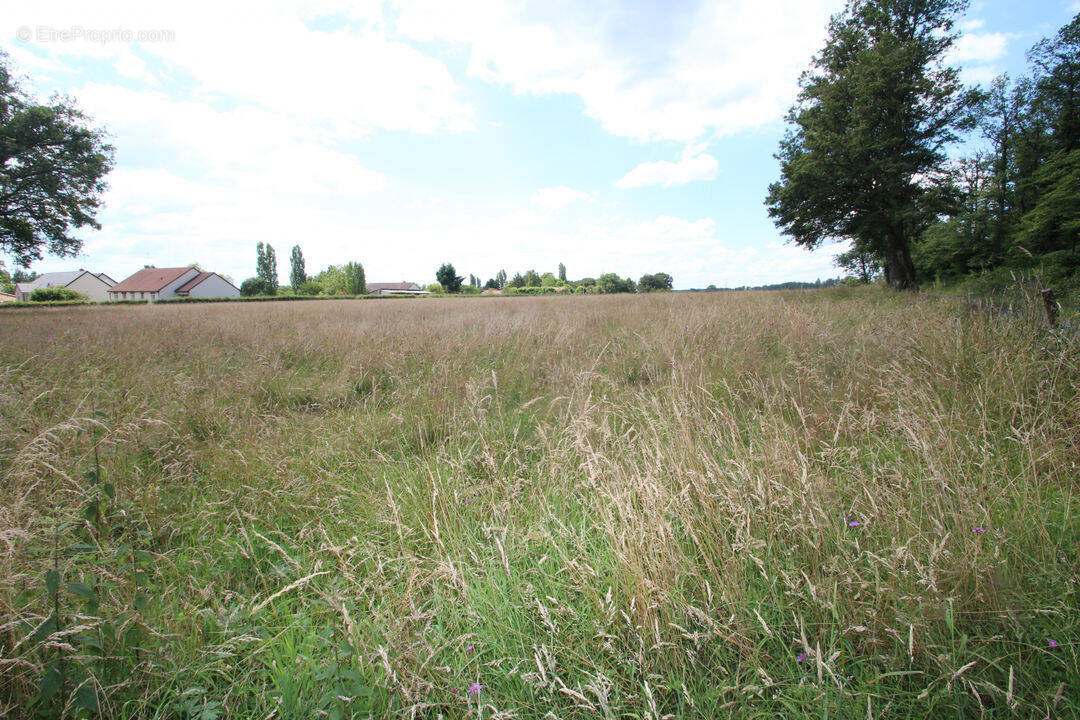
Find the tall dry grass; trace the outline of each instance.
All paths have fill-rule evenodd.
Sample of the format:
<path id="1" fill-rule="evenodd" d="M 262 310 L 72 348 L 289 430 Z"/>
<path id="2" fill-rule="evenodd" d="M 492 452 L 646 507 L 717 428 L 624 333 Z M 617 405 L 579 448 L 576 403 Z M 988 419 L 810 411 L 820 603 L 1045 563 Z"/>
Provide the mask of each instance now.
<path id="1" fill-rule="evenodd" d="M 84 706 L 106 717 L 939 717 L 1067 717 L 1078 714 L 1076 487 L 1080 445 L 1077 342 L 1014 319 L 990 319 L 944 300 L 840 290 L 813 292 L 97 308 L 0 313 L 0 627 L 0 695 L 9 715 L 74 714 Z M 45 703 L 41 680 L 59 666 L 65 680 Z M 54 593 L 45 583 L 50 568 L 60 580 Z"/>

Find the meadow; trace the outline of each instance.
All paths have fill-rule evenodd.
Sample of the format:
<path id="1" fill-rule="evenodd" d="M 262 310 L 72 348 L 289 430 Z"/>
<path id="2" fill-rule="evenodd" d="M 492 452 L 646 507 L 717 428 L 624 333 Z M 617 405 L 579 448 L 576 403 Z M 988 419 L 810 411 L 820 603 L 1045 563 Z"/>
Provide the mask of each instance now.
<path id="1" fill-rule="evenodd" d="M 0 715 L 11 717 L 213 718 L 1063 718 L 1080 716 L 1080 469 L 1080 345 L 1075 334 L 1046 332 L 1036 314 L 994 319 L 952 300 L 867 288 L 820 291 L 57 308 L 0 312 Z"/>

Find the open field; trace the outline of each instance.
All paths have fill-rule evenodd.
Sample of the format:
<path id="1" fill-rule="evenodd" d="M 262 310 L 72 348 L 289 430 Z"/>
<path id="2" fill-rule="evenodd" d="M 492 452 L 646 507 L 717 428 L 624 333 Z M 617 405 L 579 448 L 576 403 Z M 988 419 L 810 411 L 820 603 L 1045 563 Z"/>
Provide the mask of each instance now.
<path id="1" fill-rule="evenodd" d="M 0 313 L 0 713 L 20 718 L 96 706 L 103 717 L 212 718 L 384 717 L 739 718 L 1080 717 L 1080 469 L 1080 356 L 1076 339 L 1049 335 L 1021 319 L 989 320 L 942 299 L 840 289 L 810 292 L 74 308 Z"/>

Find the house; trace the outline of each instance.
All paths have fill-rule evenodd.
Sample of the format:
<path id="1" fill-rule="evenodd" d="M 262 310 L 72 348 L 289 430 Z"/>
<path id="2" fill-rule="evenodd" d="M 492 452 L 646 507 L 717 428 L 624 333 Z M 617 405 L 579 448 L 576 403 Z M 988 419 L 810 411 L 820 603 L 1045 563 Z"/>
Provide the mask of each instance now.
<path id="1" fill-rule="evenodd" d="M 368 294 L 377 295 L 429 295 L 431 292 L 424 290 L 417 284 L 405 281 L 398 283 L 368 283 L 366 284 Z"/>
<path id="2" fill-rule="evenodd" d="M 239 289 L 223 277 L 213 272 L 200 272 L 199 274 L 180 287 L 176 289 L 175 294 L 182 297 L 205 298 L 239 297 Z"/>
<path id="3" fill-rule="evenodd" d="M 11 302 L 16 301 L 16 295 L 7 293 L 0 292 L 0 303 Z"/>
<path id="4" fill-rule="evenodd" d="M 501 295 L 504 293 L 499 289 L 488 288 L 481 291 L 481 295 Z"/>
<path id="5" fill-rule="evenodd" d="M 203 271 L 193 267 L 158 268 L 152 266 L 146 266 L 110 289 L 109 300 L 149 299 L 156 300 L 177 296 L 184 297 L 214 298 L 223 297 L 239 297 L 239 291 L 234 285 L 216 273 Z"/>
<path id="6" fill-rule="evenodd" d="M 44 273 L 31 281 L 16 284 L 15 296 L 18 301 L 28 301 L 32 292 L 36 289 L 50 287 L 66 287 L 87 297 L 89 300 L 103 302 L 109 299 L 109 291 L 117 282 L 105 273 L 94 273 L 81 269 L 75 271 Z"/>

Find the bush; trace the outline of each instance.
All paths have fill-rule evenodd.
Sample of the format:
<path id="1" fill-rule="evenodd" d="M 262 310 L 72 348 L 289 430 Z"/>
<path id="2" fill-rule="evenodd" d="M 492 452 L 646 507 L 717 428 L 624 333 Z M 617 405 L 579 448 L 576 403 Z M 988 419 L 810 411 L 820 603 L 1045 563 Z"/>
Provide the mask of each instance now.
<path id="1" fill-rule="evenodd" d="M 567 290 L 561 290 L 554 286 L 526 286 L 513 288 L 509 287 L 505 290 L 505 294 L 510 295 L 546 295 L 565 294 L 570 292 Z"/>
<path id="2" fill-rule="evenodd" d="M 432 293 L 441 294 L 445 291 L 443 287 L 440 283 L 436 282 L 428 285 L 425 289 Z"/>
<path id="3" fill-rule="evenodd" d="M 672 276 L 666 273 L 644 274 L 638 282 L 638 287 L 641 292 L 646 292 L 669 291 L 673 289 L 673 280 Z"/>
<path id="4" fill-rule="evenodd" d="M 632 293 L 636 291 L 636 286 L 633 280 L 629 278 L 623 279 L 613 273 L 607 273 L 600 276 L 597 280 L 597 286 L 600 292 L 605 294 L 622 293 Z"/>
<path id="5" fill-rule="evenodd" d="M 85 296 L 69 288 L 63 287 L 46 287 L 34 289 L 29 297 L 30 302 L 83 301 L 88 300 Z"/>
<path id="6" fill-rule="evenodd" d="M 253 277 L 243 281 L 240 287 L 241 296 L 250 297 L 269 294 L 267 286 L 264 279 L 257 277 Z"/>
<path id="7" fill-rule="evenodd" d="M 302 296 L 312 296 L 319 295 L 323 290 L 323 286 L 318 282 L 309 280 L 300 284 L 296 289 L 296 294 Z"/>

